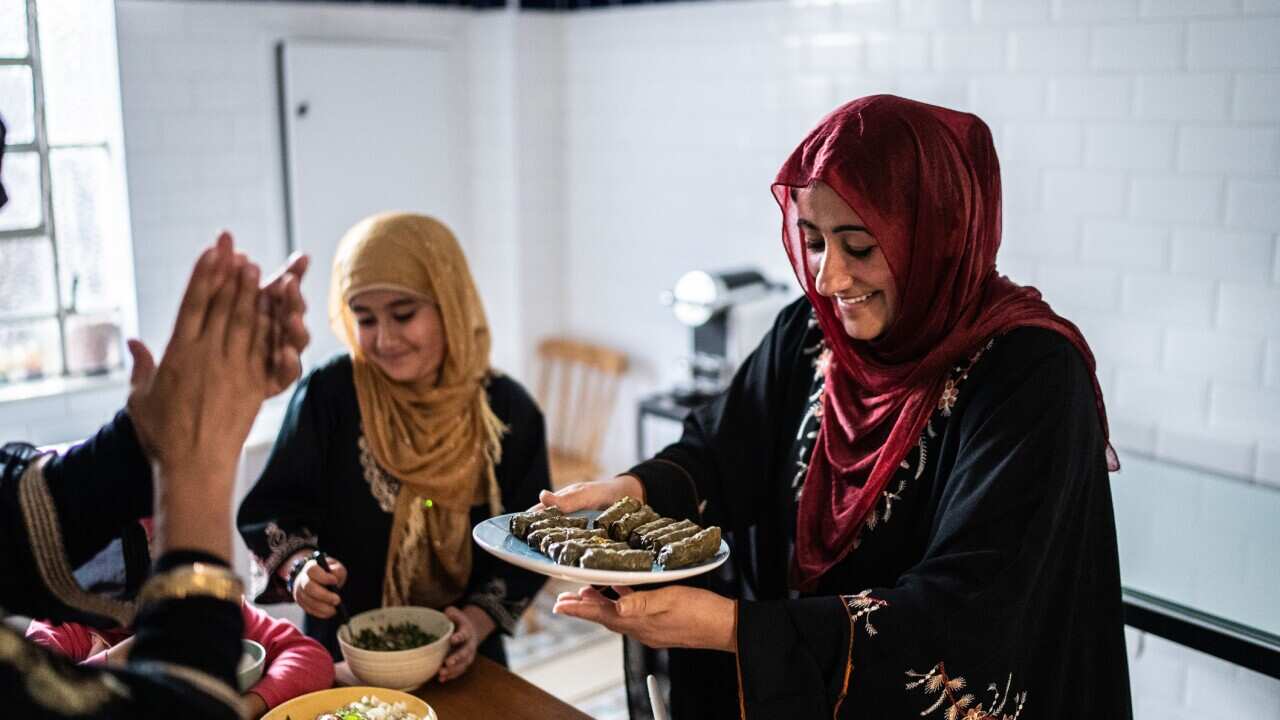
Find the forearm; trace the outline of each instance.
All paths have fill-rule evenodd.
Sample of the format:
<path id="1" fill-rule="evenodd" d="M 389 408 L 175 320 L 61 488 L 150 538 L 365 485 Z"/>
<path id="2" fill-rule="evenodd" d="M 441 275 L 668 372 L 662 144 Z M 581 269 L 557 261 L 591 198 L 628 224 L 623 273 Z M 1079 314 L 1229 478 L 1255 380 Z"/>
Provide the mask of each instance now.
<path id="1" fill-rule="evenodd" d="M 186 477 L 179 474 L 194 472 L 186 469 L 172 471 L 168 484 L 187 488 L 184 493 L 164 493 L 162 485 L 157 494 L 155 543 L 157 554 L 178 550 L 188 550 L 206 553 L 229 563 L 232 556 L 231 531 L 231 495 L 223 489 L 230 483 L 221 475 L 234 474 L 234 468 L 214 469 L 198 469 L 200 477 Z M 157 477 L 168 471 L 162 468 L 156 468 Z M 191 492 L 196 488 L 207 488 L 209 492 Z"/>
<path id="2" fill-rule="evenodd" d="M 609 481 L 617 484 L 619 497 L 629 496 L 635 498 L 643 503 L 647 501 L 647 497 L 645 485 L 640 478 L 633 474 L 627 473 L 623 473 L 613 478 Z"/>
<path id="3" fill-rule="evenodd" d="M 269 709 L 267 702 L 261 696 L 254 692 L 248 692 L 243 695 L 243 705 L 245 709 L 245 714 L 250 718 L 259 718 L 265 714 Z"/>

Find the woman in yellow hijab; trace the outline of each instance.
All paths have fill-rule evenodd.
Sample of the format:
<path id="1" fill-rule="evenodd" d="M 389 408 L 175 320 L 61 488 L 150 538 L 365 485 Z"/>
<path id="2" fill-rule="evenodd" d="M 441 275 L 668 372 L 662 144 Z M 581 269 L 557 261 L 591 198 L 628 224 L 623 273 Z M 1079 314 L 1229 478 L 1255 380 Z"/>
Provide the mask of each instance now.
<path id="1" fill-rule="evenodd" d="M 510 632 L 543 579 L 474 551 L 469 529 L 476 523 L 507 508 L 529 508 L 549 483 L 543 418 L 522 386 L 490 368 L 490 336 L 485 314 L 461 248 L 448 228 L 433 218 L 405 213 L 384 213 L 361 220 L 341 239 L 334 263 L 329 306 L 331 325 L 349 350 L 308 373 L 298 384 L 265 470 L 240 507 L 239 530 L 256 558 L 255 585 L 258 603 L 296 601 L 307 613 L 305 630 L 338 657 L 336 613 L 339 597 L 350 614 L 389 605 L 422 605 L 444 610 L 459 628 L 440 677 L 443 682 L 462 674 L 479 652 L 499 661 L 505 660 L 497 630 Z M 329 570 L 319 564 L 316 551 L 323 551 Z"/>

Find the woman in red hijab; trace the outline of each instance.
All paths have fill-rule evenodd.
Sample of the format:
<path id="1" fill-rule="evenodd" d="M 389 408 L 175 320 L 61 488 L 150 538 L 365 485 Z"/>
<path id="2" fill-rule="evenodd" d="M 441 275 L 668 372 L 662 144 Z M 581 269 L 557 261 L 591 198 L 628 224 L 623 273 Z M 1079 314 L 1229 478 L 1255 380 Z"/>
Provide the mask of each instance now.
<path id="1" fill-rule="evenodd" d="M 561 596 L 556 610 L 602 623 L 652 646 L 703 649 L 702 655 L 672 654 L 672 710 L 675 717 L 930 717 L 978 720 L 1131 717 L 1114 522 L 1107 472 L 1116 467 L 1090 348 L 1074 325 L 1053 312 L 1035 289 L 1016 285 L 995 270 L 1002 224 L 999 167 L 988 127 L 973 115 L 881 94 L 852 101 L 828 115 L 790 155 L 772 187 L 783 214 L 782 240 L 805 296 L 786 308 L 725 393 L 689 415 L 681 441 L 613 480 L 572 487 L 542 500 L 565 509 L 604 505 L 623 494 L 641 496 L 662 514 L 723 526 L 733 546 L 736 579 L 712 590 L 683 586 L 626 594 L 615 602 L 590 589 Z M 735 667 L 737 692 L 716 693 L 715 666 Z"/>

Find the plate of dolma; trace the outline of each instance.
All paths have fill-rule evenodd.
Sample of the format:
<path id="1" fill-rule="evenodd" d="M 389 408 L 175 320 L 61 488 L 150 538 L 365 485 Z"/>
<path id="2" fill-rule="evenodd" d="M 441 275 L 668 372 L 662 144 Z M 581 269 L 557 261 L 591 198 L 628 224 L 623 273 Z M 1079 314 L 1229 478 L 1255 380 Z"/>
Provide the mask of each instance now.
<path id="1" fill-rule="evenodd" d="M 730 555 L 719 526 L 701 526 L 693 521 L 662 517 L 650 507 L 626 496 L 604 511 L 582 511 L 566 514 L 553 507 L 502 515 L 483 521 L 473 529 L 473 537 L 482 548 L 509 563 L 547 576 L 596 585 L 635 585 L 668 582 L 705 573 L 721 565 Z"/>

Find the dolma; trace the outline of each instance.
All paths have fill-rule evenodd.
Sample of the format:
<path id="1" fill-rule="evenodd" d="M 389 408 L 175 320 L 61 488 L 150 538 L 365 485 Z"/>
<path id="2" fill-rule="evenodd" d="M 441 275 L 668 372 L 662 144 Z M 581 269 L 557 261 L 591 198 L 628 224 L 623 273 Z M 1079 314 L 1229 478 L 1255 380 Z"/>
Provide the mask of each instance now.
<path id="1" fill-rule="evenodd" d="M 558 564 L 572 566 L 577 566 L 582 556 L 588 550 L 597 548 L 602 549 L 623 550 L 628 549 L 627 543 L 615 542 L 611 541 L 605 537 L 593 537 L 582 539 L 573 539 L 555 543 L 549 548 L 548 555 Z"/>
<path id="2" fill-rule="evenodd" d="M 606 534 L 604 530 L 596 529 L 591 530 L 576 528 L 555 528 L 542 537 L 538 545 L 538 549 L 546 555 L 551 544 L 571 539 L 583 539 L 597 536 L 605 538 Z"/>
<path id="3" fill-rule="evenodd" d="M 607 528 L 609 524 L 619 519 L 625 515 L 640 509 L 642 505 L 639 501 L 632 497 L 628 496 L 624 496 L 608 508 L 597 517 L 595 523 L 595 527 Z"/>
<path id="4" fill-rule="evenodd" d="M 538 510 L 516 513 L 510 518 L 510 533 L 522 540 L 526 538 L 532 523 L 557 516 L 561 516 L 562 512 L 558 508 L 551 507 Z"/>
<path id="5" fill-rule="evenodd" d="M 594 548 L 586 551 L 579 561 L 580 567 L 593 569 L 627 571 L 649 571 L 652 567 L 654 554 L 646 550 L 615 550 Z"/>
<path id="6" fill-rule="evenodd" d="M 678 522 L 671 518 L 661 517 L 656 520 L 644 524 L 636 528 L 632 533 L 629 541 L 632 548 L 640 548 L 644 547 L 643 542 L 644 538 L 650 535 L 655 535 Z"/>
<path id="7" fill-rule="evenodd" d="M 627 541 L 635 528 L 652 521 L 659 517 L 653 509 L 646 505 L 636 511 L 623 516 L 607 526 L 610 536 L 618 541 Z"/>
<path id="8" fill-rule="evenodd" d="M 721 543 L 721 531 L 719 527 L 713 526 L 687 538 L 666 544 L 661 550 L 658 557 L 658 562 L 665 571 L 702 563 L 712 558 L 718 551 Z"/>

